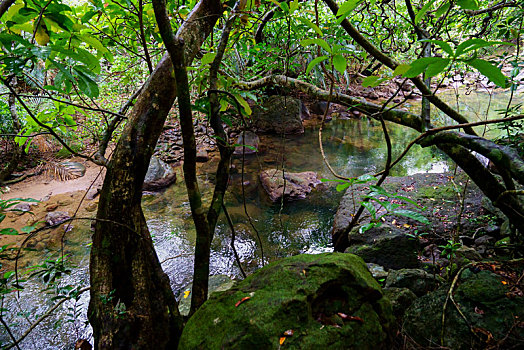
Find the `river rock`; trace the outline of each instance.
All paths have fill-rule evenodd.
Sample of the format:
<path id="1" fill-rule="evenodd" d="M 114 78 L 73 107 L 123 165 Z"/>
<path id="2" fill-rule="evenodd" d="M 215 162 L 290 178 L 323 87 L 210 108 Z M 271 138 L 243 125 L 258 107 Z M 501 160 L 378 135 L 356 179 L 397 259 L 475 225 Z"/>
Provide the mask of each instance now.
<path id="1" fill-rule="evenodd" d="M 149 167 L 145 177 L 143 186 L 143 190 L 148 191 L 152 191 L 161 189 L 168 186 L 176 181 L 176 174 L 172 168 L 168 164 L 156 157 L 152 157 L 150 161 Z"/>
<path id="2" fill-rule="evenodd" d="M 211 297 L 189 320 L 180 339 L 179 349 L 277 349 L 281 348 L 298 349 L 391 349 L 390 339 L 395 324 L 389 299 L 383 297 L 381 288 L 368 271 L 362 259 L 354 255 L 338 253 L 326 253 L 315 255 L 300 255 L 282 259 L 266 266 L 225 292 L 214 293 Z"/>
<path id="3" fill-rule="evenodd" d="M 300 199 L 304 199 L 317 185 L 321 183 L 315 172 L 311 172 L 293 173 L 285 172 L 285 187 L 284 184 L 284 180 L 282 177 L 282 171 L 277 169 L 268 169 L 260 173 L 260 179 L 263 186 L 272 201 L 276 202 L 281 200 L 282 196 L 284 196 L 284 200 L 289 201 Z"/>
<path id="4" fill-rule="evenodd" d="M 365 262 L 378 264 L 388 269 L 414 268 L 419 267 L 419 263 L 417 253 L 418 241 L 413 240 L 408 237 L 401 231 L 395 227 L 387 224 L 384 224 L 379 227 L 375 227 L 361 234 L 358 227 L 352 230 L 349 235 L 350 247 L 346 249 L 346 252 L 358 255 L 363 258 Z"/>
<path id="5" fill-rule="evenodd" d="M 465 317 L 468 321 L 469 327 L 458 312 L 455 305 L 449 300 L 445 313 L 444 342 L 443 347 L 454 349 L 481 349 L 495 347 L 502 349 L 521 348 L 524 343 L 524 329 L 523 325 L 524 313 L 524 297 L 517 295 L 510 295 L 510 284 L 503 284 L 500 276 L 488 271 L 482 271 L 475 273 L 467 269 L 462 273 L 453 294 L 456 303 Z M 448 284 L 416 300 L 406 312 L 404 318 L 404 332 L 422 347 L 440 345 L 443 305 L 448 295 L 450 286 Z"/>
<path id="6" fill-rule="evenodd" d="M 205 163 L 205 162 L 209 161 L 209 155 L 207 151 L 205 150 L 199 150 L 196 155 L 196 162 L 198 162 Z"/>
<path id="7" fill-rule="evenodd" d="M 45 219 L 45 223 L 46 221 L 47 225 L 52 226 L 57 225 L 66 221 L 71 218 L 68 213 L 69 212 L 61 211 L 54 211 L 46 214 Z"/>
<path id="8" fill-rule="evenodd" d="M 255 126 L 258 132 L 281 134 L 300 134 L 304 133 L 304 128 L 302 122 L 302 104 L 300 100 L 287 96 L 272 96 L 261 106 L 256 106 L 253 110 L 253 118 Z"/>
<path id="9" fill-rule="evenodd" d="M 236 146 L 234 153 L 236 155 L 241 155 L 244 153 L 246 155 L 254 154 L 258 152 L 260 140 L 256 133 L 250 131 L 245 131 L 245 142 L 242 133 L 238 136 L 236 143 L 240 146 Z M 244 144 L 247 147 L 243 147 Z"/>

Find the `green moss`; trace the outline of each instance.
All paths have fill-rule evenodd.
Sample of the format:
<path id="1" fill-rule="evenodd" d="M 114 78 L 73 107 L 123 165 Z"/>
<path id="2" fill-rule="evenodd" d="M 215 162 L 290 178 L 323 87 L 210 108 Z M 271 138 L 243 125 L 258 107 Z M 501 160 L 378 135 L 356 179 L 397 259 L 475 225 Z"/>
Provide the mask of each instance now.
<path id="1" fill-rule="evenodd" d="M 280 260 L 261 269 L 228 291 L 214 294 L 189 320 L 180 341 L 179 349 L 218 349 L 222 348 L 255 349 L 279 348 L 279 340 L 287 330 L 293 330 L 294 334 L 285 340 L 285 347 L 293 349 L 344 348 L 352 347 L 364 349 L 375 349 L 383 346 L 393 325 L 393 318 L 389 301 L 382 297 L 380 285 L 373 279 L 361 258 L 350 254 L 329 253 L 316 255 L 302 255 Z M 365 322 L 343 320 L 338 312 L 359 317 Z M 241 300 L 247 297 L 245 301 L 235 306 Z M 340 323 L 340 328 L 334 326 Z"/>

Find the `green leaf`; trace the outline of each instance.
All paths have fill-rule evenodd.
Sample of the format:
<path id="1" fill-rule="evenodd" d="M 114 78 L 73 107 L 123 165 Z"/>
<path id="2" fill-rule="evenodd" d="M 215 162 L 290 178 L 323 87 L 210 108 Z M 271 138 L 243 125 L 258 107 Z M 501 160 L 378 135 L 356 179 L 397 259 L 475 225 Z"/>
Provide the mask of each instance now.
<path id="1" fill-rule="evenodd" d="M 460 56 L 460 55 L 468 52 L 474 50 L 485 47 L 499 45 L 512 45 L 514 44 L 500 41 L 487 41 L 483 39 L 477 38 L 472 38 L 474 39 L 469 39 L 458 45 L 456 51 L 456 57 Z"/>
<path id="2" fill-rule="evenodd" d="M 423 57 L 425 58 L 420 58 L 414 61 L 410 64 L 410 68 L 407 72 L 403 74 L 404 77 L 409 78 L 413 78 L 417 76 L 423 72 L 430 64 L 434 64 L 445 59 L 438 57 Z"/>
<path id="3" fill-rule="evenodd" d="M 334 67 L 340 74 L 344 74 L 347 64 L 346 60 L 344 56 L 340 54 L 337 54 L 333 56 L 333 63 Z"/>
<path id="4" fill-rule="evenodd" d="M 370 76 L 363 79 L 362 84 L 363 87 L 375 87 L 379 85 L 385 81 L 389 80 L 391 78 L 387 77 Z"/>
<path id="5" fill-rule="evenodd" d="M 306 70 L 306 74 L 309 74 L 310 72 L 316 65 L 325 60 L 328 59 L 328 56 L 321 56 L 312 60 L 308 65 Z"/>
<path id="6" fill-rule="evenodd" d="M 393 73 L 393 76 L 402 75 L 406 73 L 411 67 L 410 65 L 406 64 L 399 64 L 395 69 Z"/>
<path id="7" fill-rule="evenodd" d="M 15 229 L 11 228 L 3 228 L 5 229 L 0 229 L 0 235 L 19 235 L 19 234 Z"/>
<path id="8" fill-rule="evenodd" d="M 347 183 L 342 183 L 336 186 L 336 190 L 337 192 L 341 192 L 348 188 L 350 185 L 350 184 L 346 182 Z"/>
<path id="9" fill-rule="evenodd" d="M 454 56 L 453 50 L 450 45 L 446 42 L 441 40 L 436 40 L 424 39 L 419 41 L 424 42 L 428 42 L 433 43 L 437 45 L 450 56 Z"/>
<path id="10" fill-rule="evenodd" d="M 252 111 L 247 101 L 239 94 L 235 94 L 237 93 L 233 94 L 240 105 L 243 107 L 246 114 L 247 115 L 251 115 L 252 113 Z"/>
<path id="11" fill-rule="evenodd" d="M 502 74 L 501 70 L 487 61 L 480 59 L 473 59 L 475 60 L 464 61 L 469 65 L 476 69 L 482 74 L 487 77 L 487 78 L 498 86 L 504 88 L 506 87 L 506 76 Z"/>
<path id="12" fill-rule="evenodd" d="M 364 225 L 359 228 L 359 233 L 361 233 L 361 234 L 375 227 L 378 227 L 382 225 L 382 222 L 378 221 L 380 222 L 372 222 Z"/>
<path id="13" fill-rule="evenodd" d="M 301 17 L 300 17 L 297 19 L 315 31 L 319 36 L 323 36 L 324 35 L 322 31 L 317 25 L 313 23 L 309 20 L 305 18 Z"/>
<path id="14" fill-rule="evenodd" d="M 318 39 L 306 39 L 301 41 L 300 44 L 305 47 L 306 46 L 310 45 L 315 44 L 321 47 L 326 51 L 331 54 L 332 52 L 332 50 L 328 43 L 325 40 L 317 38 Z"/>
<path id="15" fill-rule="evenodd" d="M 376 210 L 373 204 L 365 201 L 366 202 L 362 202 L 361 205 L 368 210 L 368 211 L 371 215 L 374 220 L 376 219 Z"/>
<path id="16" fill-rule="evenodd" d="M 0 223 L 5 219 L 6 215 L 4 214 L 0 214 Z"/>
<path id="17" fill-rule="evenodd" d="M 78 78 L 79 78 L 78 82 L 79 86 L 83 93 L 85 93 L 87 97 L 95 98 L 99 96 L 99 91 L 97 83 L 89 76 L 87 68 L 82 66 L 75 66 L 73 68 L 77 74 Z"/>
<path id="18" fill-rule="evenodd" d="M 431 7 L 436 0 L 431 0 L 427 2 L 416 15 L 414 20 L 415 24 L 418 24 L 423 17 L 424 17 L 427 12 Z"/>
<path id="19" fill-rule="evenodd" d="M 439 18 L 448 11 L 451 5 L 450 1 L 447 1 L 438 8 L 435 13 L 435 17 L 438 18 Z"/>
<path id="20" fill-rule="evenodd" d="M 445 69 L 449 64 L 451 60 L 449 59 L 442 59 L 430 65 L 429 65 L 426 70 L 425 75 L 426 78 L 432 77 L 437 75 L 443 71 L 445 70 Z"/>
<path id="21" fill-rule="evenodd" d="M 26 233 L 30 233 L 35 230 L 36 227 L 34 226 L 25 226 L 21 228 L 21 232 Z"/>
<path id="22" fill-rule="evenodd" d="M 425 216 L 420 213 L 405 209 L 398 209 L 394 211 L 391 213 L 395 215 L 407 217 L 416 221 L 420 222 L 424 224 L 429 224 L 430 222 Z"/>
<path id="23" fill-rule="evenodd" d="M 463 9 L 466 10 L 478 10 L 479 8 L 479 4 L 477 0 L 457 0 L 457 5 Z"/>
<path id="24" fill-rule="evenodd" d="M 201 65 L 211 64 L 210 63 L 215 59 L 216 55 L 217 54 L 213 52 L 209 52 L 205 54 L 204 55 L 201 60 Z"/>
<path id="25" fill-rule="evenodd" d="M 362 0 L 349 0 L 347 1 L 339 7 L 339 10 L 338 10 L 336 15 L 339 16 L 347 17 L 347 15 L 357 7 L 361 1 Z"/>

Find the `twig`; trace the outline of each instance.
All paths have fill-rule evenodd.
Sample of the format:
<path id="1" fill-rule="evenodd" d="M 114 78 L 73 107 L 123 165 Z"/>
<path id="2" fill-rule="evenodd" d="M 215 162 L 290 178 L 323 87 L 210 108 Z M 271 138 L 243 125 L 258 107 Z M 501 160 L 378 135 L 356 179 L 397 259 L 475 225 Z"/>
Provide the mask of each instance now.
<path id="1" fill-rule="evenodd" d="M 231 245 L 235 258 L 236 261 L 244 278 L 246 278 L 246 274 L 241 264 L 240 259 L 236 250 L 236 248 L 234 244 L 236 234 L 233 223 L 230 216 L 224 203 L 223 202 L 222 207 L 228 223 L 232 232 Z"/>

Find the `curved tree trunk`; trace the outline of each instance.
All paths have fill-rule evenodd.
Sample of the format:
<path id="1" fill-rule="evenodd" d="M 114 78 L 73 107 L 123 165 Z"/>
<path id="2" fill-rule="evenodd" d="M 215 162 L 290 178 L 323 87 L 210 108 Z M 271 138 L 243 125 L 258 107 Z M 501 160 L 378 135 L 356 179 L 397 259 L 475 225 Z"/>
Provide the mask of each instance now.
<path id="1" fill-rule="evenodd" d="M 87 315 L 93 327 L 96 348 L 105 349 L 175 349 L 183 325 L 167 275 L 163 272 L 153 246 L 141 207 L 142 186 L 148 165 L 168 113 L 177 95 L 171 60 L 167 54 L 157 66 L 140 94 L 123 131 L 108 167 L 100 199 L 90 261 L 91 298 Z M 195 8 L 179 31 L 179 35 L 184 38 L 186 63 L 191 62 L 202 43 L 211 31 L 221 12 L 220 2 L 216 0 L 202 0 Z"/>

